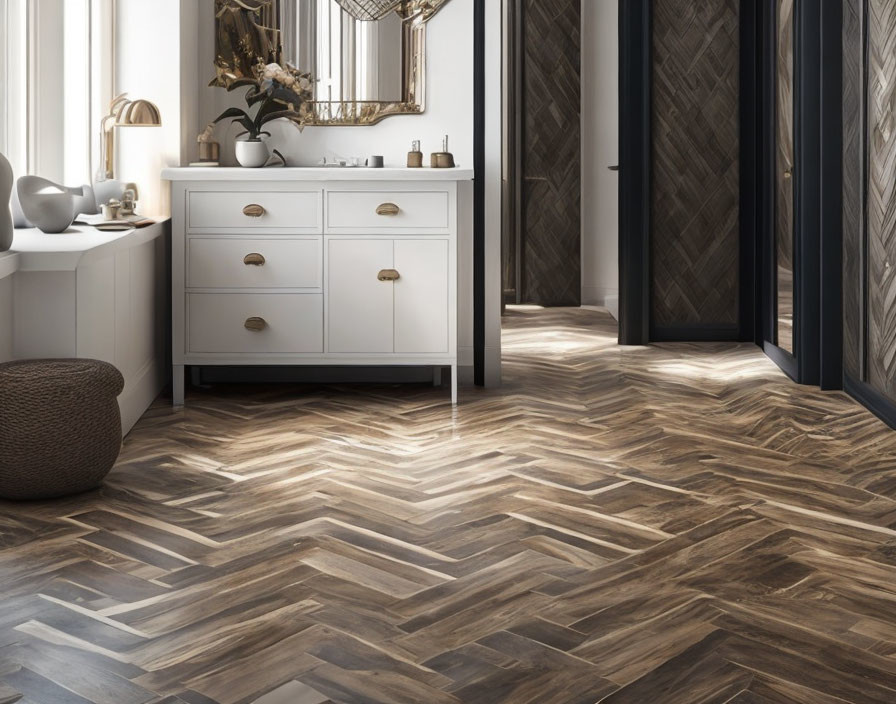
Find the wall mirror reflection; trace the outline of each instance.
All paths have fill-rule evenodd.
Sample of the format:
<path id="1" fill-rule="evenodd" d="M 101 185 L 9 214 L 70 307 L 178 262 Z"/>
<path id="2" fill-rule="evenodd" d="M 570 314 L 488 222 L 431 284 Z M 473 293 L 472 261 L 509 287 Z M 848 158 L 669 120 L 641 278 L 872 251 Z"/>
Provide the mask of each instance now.
<path id="1" fill-rule="evenodd" d="M 223 87 L 252 82 L 254 66 L 260 58 L 265 62 L 287 63 L 313 76 L 314 107 L 312 124 L 339 125 L 373 124 L 390 115 L 423 113 L 425 102 L 425 48 L 426 24 L 449 0 L 216 0 L 216 79 L 212 83 Z"/>

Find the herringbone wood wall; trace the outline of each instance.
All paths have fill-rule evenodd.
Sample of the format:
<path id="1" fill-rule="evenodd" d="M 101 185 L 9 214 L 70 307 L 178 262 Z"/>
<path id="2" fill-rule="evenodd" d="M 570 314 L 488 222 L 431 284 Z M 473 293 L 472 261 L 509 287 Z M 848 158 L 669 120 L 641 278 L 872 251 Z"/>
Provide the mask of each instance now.
<path id="1" fill-rule="evenodd" d="M 523 104 L 524 113 L 522 207 L 522 301 L 544 305 L 579 305 L 581 293 L 580 140 L 580 46 L 581 0 L 524 0 L 523 30 L 524 52 Z"/>
<path id="2" fill-rule="evenodd" d="M 896 104 L 896 4 L 890 0 L 867 0 L 868 70 L 867 118 L 868 125 L 867 262 L 867 324 L 868 328 L 867 371 L 869 383 L 892 399 L 896 399 L 896 116 L 893 109 Z"/>
<path id="3" fill-rule="evenodd" d="M 653 180 L 651 228 L 652 322 L 657 327 L 729 326 L 738 323 L 739 185 L 739 0 L 655 0 L 653 6 Z"/>
<path id="4" fill-rule="evenodd" d="M 843 7 L 843 211 L 844 370 L 855 379 L 863 379 L 863 326 L 862 321 L 863 299 L 862 282 L 863 270 L 862 241 L 863 219 L 863 150 L 862 107 L 864 76 L 862 15 L 861 0 L 844 0 Z"/>

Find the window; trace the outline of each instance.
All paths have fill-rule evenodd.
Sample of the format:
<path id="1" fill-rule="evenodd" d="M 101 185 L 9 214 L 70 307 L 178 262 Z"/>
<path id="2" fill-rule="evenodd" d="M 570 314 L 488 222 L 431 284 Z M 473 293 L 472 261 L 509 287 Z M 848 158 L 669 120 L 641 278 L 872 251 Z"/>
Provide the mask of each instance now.
<path id="1" fill-rule="evenodd" d="M 61 3 L 42 3 L 31 0 L 0 0 L 0 149 L 11 162 L 16 176 L 32 173 L 74 186 L 90 182 L 99 164 L 99 123 L 111 98 L 112 74 L 112 48 L 114 0 L 66 0 Z"/>
<path id="2" fill-rule="evenodd" d="M 0 0 L 0 103 L 4 107 L 0 111 L 0 150 L 10 162 L 16 175 L 25 173 L 27 166 L 27 54 L 27 0 Z"/>

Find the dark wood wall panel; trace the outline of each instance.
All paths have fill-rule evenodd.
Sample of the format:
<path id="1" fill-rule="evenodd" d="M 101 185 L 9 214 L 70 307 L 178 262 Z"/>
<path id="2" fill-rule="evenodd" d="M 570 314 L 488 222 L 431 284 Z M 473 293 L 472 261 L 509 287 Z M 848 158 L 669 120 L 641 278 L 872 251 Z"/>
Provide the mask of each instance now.
<path id="1" fill-rule="evenodd" d="M 739 0 L 653 0 L 653 119 L 651 259 L 651 317 L 654 328 L 730 327 L 738 324 L 739 190 Z"/>
<path id="2" fill-rule="evenodd" d="M 896 103 L 896 5 L 892 0 L 868 0 L 868 87 L 867 110 L 868 148 L 867 240 L 867 322 L 868 326 L 867 379 L 871 386 L 896 401 L 896 115 L 893 110 Z"/>
<path id="3" fill-rule="evenodd" d="M 579 305 L 581 298 L 580 129 L 580 48 L 581 0 L 523 0 L 524 79 L 523 85 L 522 242 L 522 301 L 544 305 Z"/>
<path id="4" fill-rule="evenodd" d="M 858 381 L 863 379 L 863 334 L 862 249 L 863 209 L 863 146 L 862 111 L 864 76 L 863 59 L 862 0 L 843 0 L 843 249 L 844 371 Z"/>

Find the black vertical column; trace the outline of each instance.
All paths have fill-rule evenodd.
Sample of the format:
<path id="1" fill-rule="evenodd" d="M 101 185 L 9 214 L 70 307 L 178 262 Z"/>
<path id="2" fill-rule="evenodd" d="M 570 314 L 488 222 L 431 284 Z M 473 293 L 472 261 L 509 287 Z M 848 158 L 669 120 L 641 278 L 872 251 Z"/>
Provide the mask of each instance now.
<path id="1" fill-rule="evenodd" d="M 485 282 L 485 91 L 485 0 L 474 0 L 474 73 L 473 80 L 474 102 L 474 131 L 473 142 L 474 156 L 473 256 L 474 336 L 474 383 L 482 387 L 485 383 L 485 325 L 486 309 Z"/>
<path id="2" fill-rule="evenodd" d="M 619 190 L 619 267 L 620 289 L 619 314 L 619 343 L 625 345 L 643 345 L 649 341 L 650 270 L 649 257 L 651 158 L 651 26 L 652 0 L 619 0 L 620 99 Z"/>

